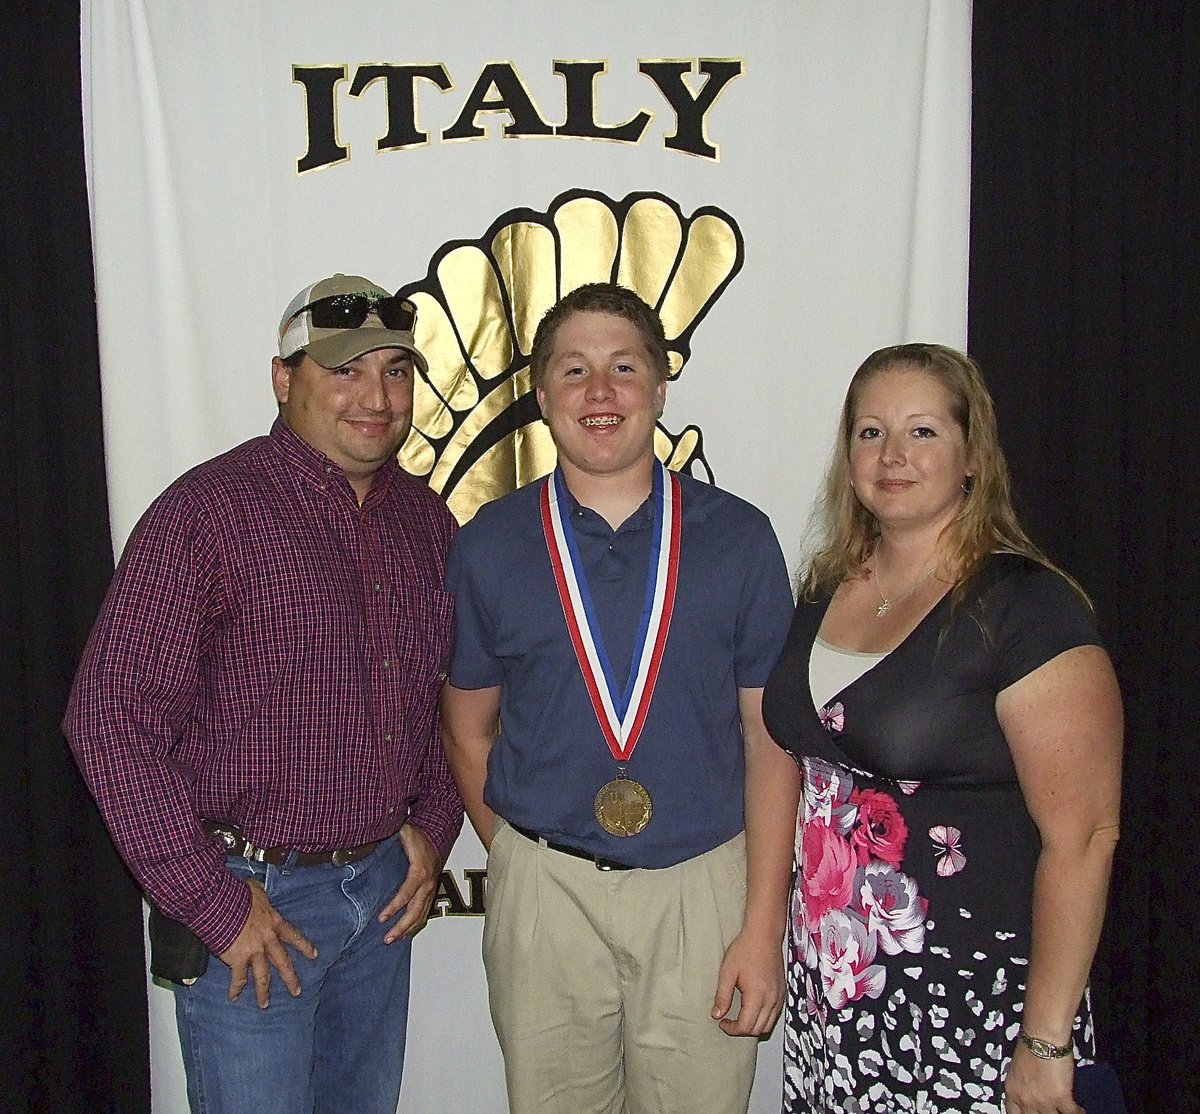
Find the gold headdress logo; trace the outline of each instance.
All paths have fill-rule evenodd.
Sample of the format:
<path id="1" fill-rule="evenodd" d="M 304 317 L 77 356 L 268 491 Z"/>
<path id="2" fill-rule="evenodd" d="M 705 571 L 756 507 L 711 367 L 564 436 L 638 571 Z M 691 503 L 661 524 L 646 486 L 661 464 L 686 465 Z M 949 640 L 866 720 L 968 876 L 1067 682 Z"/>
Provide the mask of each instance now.
<path id="1" fill-rule="evenodd" d="M 741 232 L 727 214 L 708 206 L 687 217 L 671 199 L 651 193 L 630 194 L 620 203 L 597 193 L 575 190 L 558 196 L 545 214 L 519 208 L 502 215 L 479 241 L 451 241 L 436 252 L 426 278 L 401 290 L 419 306 L 415 340 L 430 364 L 429 378 L 417 382 L 413 429 L 399 456 L 404 467 L 441 493 L 460 522 L 469 521 L 478 507 L 552 471 L 555 449 L 540 414 L 529 376 L 529 354 L 539 318 L 559 297 L 590 281 L 615 281 L 634 290 L 662 315 L 669 347 L 672 381 L 678 379 L 688 358 L 695 329 L 744 263 Z M 673 434 L 659 422 L 654 451 L 672 469 L 713 478 L 704 456 L 701 430 L 691 425 Z"/>

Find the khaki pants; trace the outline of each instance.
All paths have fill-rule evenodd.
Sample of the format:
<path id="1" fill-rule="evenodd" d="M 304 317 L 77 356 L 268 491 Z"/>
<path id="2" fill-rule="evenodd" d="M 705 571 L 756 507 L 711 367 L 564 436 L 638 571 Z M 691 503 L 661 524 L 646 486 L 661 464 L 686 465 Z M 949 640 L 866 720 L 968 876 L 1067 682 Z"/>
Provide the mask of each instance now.
<path id="1" fill-rule="evenodd" d="M 725 1036 L 711 1016 L 719 967 L 726 949 L 741 927 L 745 900 L 745 843 L 742 835 L 706 854 L 668 869 L 601 872 L 593 863 L 539 846 L 500 822 L 488 857 L 488 888 L 483 947 L 492 1017 L 503 1052 L 510 1114 L 745 1114 L 756 1065 L 757 1039 Z"/>

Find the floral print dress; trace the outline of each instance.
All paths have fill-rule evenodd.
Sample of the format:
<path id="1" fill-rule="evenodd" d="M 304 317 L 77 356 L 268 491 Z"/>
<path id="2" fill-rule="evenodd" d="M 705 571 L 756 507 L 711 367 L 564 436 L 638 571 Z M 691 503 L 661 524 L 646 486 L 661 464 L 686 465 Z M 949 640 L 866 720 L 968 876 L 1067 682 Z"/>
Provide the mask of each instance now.
<path id="1" fill-rule="evenodd" d="M 1090 613 L 1063 577 L 1019 556 L 1000 553 L 989 558 L 964 601 L 941 600 L 903 643 L 818 710 L 808 685 L 808 657 L 829 602 L 800 603 L 782 656 L 765 688 L 764 714 L 773 738 L 803 764 L 804 788 L 797 826 L 788 951 L 788 1001 L 784 1035 L 784 1112 L 1001 1112 L 1004 1075 L 1020 1022 L 1029 950 L 1033 876 L 1041 843 L 1020 791 L 1010 753 L 994 711 L 997 693 L 1067 649 L 1099 642 Z M 1090 1010 L 1085 997 L 1075 1024 L 1076 1053 L 1085 1063 L 1093 1054 Z"/>

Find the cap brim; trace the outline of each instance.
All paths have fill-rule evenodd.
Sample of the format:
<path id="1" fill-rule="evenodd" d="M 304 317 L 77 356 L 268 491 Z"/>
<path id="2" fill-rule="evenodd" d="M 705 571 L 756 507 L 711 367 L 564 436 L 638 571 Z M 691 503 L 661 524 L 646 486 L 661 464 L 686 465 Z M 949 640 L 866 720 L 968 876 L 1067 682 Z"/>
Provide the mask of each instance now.
<path id="1" fill-rule="evenodd" d="M 303 347 L 307 354 L 316 362 L 326 368 L 337 368 L 371 351 L 387 348 L 396 348 L 408 351 L 423 374 L 428 375 L 428 363 L 415 344 L 412 334 L 407 332 L 373 328 L 346 329 L 334 335 L 312 341 Z"/>

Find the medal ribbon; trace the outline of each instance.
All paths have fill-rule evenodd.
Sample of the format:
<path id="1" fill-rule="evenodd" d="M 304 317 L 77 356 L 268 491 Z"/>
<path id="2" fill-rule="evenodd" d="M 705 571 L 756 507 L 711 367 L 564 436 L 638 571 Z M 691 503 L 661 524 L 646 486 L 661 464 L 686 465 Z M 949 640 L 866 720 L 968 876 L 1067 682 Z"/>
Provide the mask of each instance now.
<path id="1" fill-rule="evenodd" d="M 562 508 L 568 501 L 560 470 L 556 469 L 543 486 L 540 503 L 543 528 L 559 597 L 575 654 L 598 722 L 614 758 L 623 763 L 631 756 L 642 731 L 658 676 L 673 611 L 677 583 L 681 532 L 681 488 L 678 478 L 656 460 L 652 491 L 654 520 L 644 602 L 627 684 L 619 690 L 605 649 L 587 581 L 572 533 L 564 524 Z"/>

